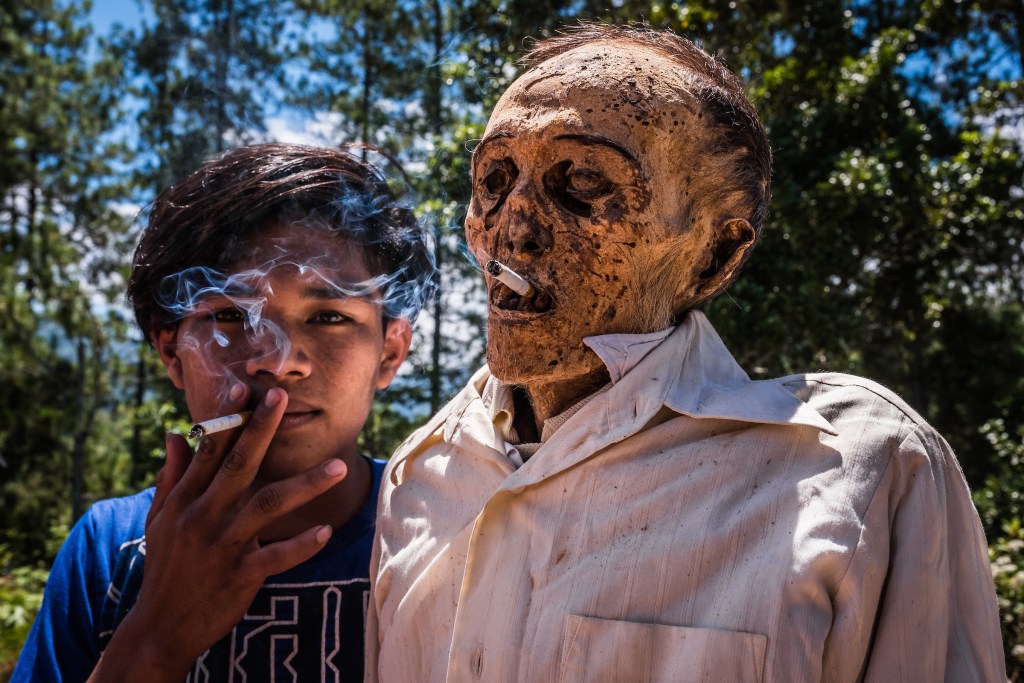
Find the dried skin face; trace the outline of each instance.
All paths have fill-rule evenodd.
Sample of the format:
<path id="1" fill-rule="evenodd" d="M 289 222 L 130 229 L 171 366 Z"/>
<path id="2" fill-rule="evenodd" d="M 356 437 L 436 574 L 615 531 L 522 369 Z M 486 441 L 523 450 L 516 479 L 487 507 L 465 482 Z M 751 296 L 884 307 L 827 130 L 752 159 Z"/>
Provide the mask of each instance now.
<path id="1" fill-rule="evenodd" d="M 534 299 L 523 299 L 489 276 L 488 362 L 493 373 L 505 382 L 533 386 L 568 380 L 601 371 L 601 361 L 582 342 L 583 337 L 616 332 L 649 332 L 670 325 L 673 315 L 700 299 L 709 285 L 715 227 L 724 219 L 690 212 L 689 195 L 702 171 L 700 151 L 710 140 L 698 103 L 688 94 L 688 74 L 657 51 L 607 41 L 578 48 L 543 63 L 517 80 L 499 101 L 473 157 L 473 195 L 466 226 L 468 245 L 481 264 L 494 257 L 530 281 L 540 292 Z"/>

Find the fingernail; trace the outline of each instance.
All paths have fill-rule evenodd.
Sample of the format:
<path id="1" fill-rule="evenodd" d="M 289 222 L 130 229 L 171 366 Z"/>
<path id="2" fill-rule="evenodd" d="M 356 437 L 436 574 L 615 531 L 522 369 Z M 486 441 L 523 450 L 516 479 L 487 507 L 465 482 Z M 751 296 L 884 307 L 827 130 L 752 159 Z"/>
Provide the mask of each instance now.
<path id="1" fill-rule="evenodd" d="M 265 402 L 267 406 L 271 407 L 275 405 L 280 402 L 281 398 L 281 394 L 280 390 L 276 389 L 272 389 L 265 395 Z"/>
<path id="2" fill-rule="evenodd" d="M 332 534 L 332 528 L 328 525 L 322 525 L 317 531 L 315 535 L 316 540 L 321 544 L 326 543 L 330 538 Z"/>
<path id="3" fill-rule="evenodd" d="M 338 476 L 344 473 L 347 469 L 343 461 L 339 459 L 331 459 L 324 465 L 324 469 L 327 474 L 331 476 Z"/>
<path id="4" fill-rule="evenodd" d="M 243 394 L 245 389 L 244 385 L 240 383 L 235 383 L 230 389 L 228 394 L 228 398 L 232 401 L 236 401 L 240 399 Z"/>

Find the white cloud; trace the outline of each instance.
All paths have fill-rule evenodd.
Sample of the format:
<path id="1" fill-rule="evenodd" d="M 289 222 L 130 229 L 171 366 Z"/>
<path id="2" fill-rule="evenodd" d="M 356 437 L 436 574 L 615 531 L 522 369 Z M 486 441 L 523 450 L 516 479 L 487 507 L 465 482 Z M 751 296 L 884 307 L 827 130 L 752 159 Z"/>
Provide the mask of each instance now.
<path id="1" fill-rule="evenodd" d="M 266 120 L 266 139 L 284 143 L 318 145 L 332 145 L 341 137 L 339 133 L 343 128 L 343 118 L 340 114 L 329 112 L 317 112 L 310 118 L 299 119 L 295 117 L 282 116 L 271 117 Z"/>

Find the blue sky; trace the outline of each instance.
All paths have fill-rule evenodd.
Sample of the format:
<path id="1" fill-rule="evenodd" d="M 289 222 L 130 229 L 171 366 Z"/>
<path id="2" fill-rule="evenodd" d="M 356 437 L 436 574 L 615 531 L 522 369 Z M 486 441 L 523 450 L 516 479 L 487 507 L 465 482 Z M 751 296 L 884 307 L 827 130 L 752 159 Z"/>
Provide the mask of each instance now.
<path id="1" fill-rule="evenodd" d="M 126 26 L 134 26 L 140 22 L 142 14 L 137 0 L 94 0 L 91 13 L 92 21 L 99 34 L 107 33 L 114 23 L 120 23 Z"/>

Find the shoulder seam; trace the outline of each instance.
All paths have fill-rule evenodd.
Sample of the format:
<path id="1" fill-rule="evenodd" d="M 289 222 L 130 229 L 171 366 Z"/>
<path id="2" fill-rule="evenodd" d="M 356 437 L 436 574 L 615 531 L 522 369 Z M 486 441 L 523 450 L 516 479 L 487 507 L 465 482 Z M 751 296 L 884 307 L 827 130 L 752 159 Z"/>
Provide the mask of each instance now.
<path id="1" fill-rule="evenodd" d="M 819 377 L 808 375 L 801 375 L 799 379 L 783 379 L 783 385 L 812 382 L 826 386 L 843 387 L 856 387 L 864 390 L 878 397 L 898 411 L 916 428 L 928 424 L 924 418 L 916 413 L 909 405 L 905 407 L 895 402 L 889 397 L 876 390 L 874 386 L 875 382 L 858 378 L 862 381 L 842 382 L 828 381 Z"/>

